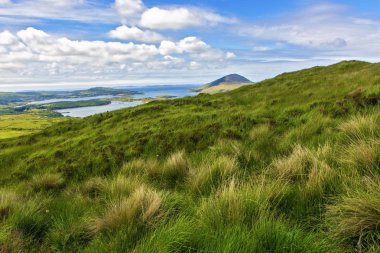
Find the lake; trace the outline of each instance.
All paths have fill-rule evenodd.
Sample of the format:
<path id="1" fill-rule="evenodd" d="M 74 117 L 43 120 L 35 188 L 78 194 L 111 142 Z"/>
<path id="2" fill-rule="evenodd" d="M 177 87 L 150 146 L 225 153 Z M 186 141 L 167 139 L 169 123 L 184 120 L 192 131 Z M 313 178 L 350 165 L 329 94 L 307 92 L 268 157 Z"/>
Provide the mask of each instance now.
<path id="1" fill-rule="evenodd" d="M 128 89 L 128 90 L 141 92 L 142 94 L 131 95 L 134 99 L 153 98 L 164 96 L 174 96 L 178 98 L 189 96 L 194 96 L 199 94 L 190 90 L 199 87 L 194 85 L 163 85 L 161 86 L 157 85 L 155 86 L 150 86 L 134 87 L 130 86 L 118 87 L 119 88 Z M 141 105 L 143 103 L 140 101 L 126 102 L 116 101 L 112 101 L 111 104 L 98 106 L 85 107 L 55 110 L 64 116 L 73 117 L 85 117 L 100 113 Z M 48 100 L 31 102 L 34 104 L 43 104 L 64 101 L 82 101 L 94 99 L 107 98 L 111 98 L 115 96 L 100 96 L 96 97 L 75 98 L 63 99 L 54 99 Z"/>
<path id="2" fill-rule="evenodd" d="M 99 106 L 83 107 L 66 109 L 58 110 L 55 111 L 60 113 L 64 116 L 73 117 L 85 117 L 100 113 L 116 110 L 124 108 L 133 107 L 142 104 L 142 102 L 140 101 L 126 102 L 112 101 L 111 104 Z"/>

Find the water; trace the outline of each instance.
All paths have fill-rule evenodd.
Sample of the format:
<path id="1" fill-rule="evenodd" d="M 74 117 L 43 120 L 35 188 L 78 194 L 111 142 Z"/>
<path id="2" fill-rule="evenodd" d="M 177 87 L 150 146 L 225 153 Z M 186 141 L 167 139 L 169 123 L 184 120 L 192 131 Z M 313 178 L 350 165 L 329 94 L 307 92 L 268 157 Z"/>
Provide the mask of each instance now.
<path id="1" fill-rule="evenodd" d="M 143 94 L 132 95 L 133 99 L 154 98 L 161 96 L 173 96 L 177 98 L 189 96 L 194 96 L 198 94 L 190 90 L 198 86 L 190 85 L 183 85 L 173 86 L 165 85 L 163 86 L 154 86 L 132 87 L 118 87 L 134 91 L 142 92 Z M 108 105 L 96 106 L 75 108 L 55 110 L 64 116 L 73 117 L 85 117 L 104 112 L 141 105 L 143 103 L 140 101 L 127 102 L 113 101 Z M 97 97 L 76 98 L 64 99 L 54 99 L 41 101 L 31 102 L 35 104 L 40 104 L 56 102 L 63 101 L 81 101 L 93 99 L 106 98 L 112 98 L 116 96 L 99 96 Z"/>
<path id="2" fill-rule="evenodd" d="M 142 102 L 140 101 L 126 102 L 112 101 L 111 104 L 100 106 L 83 107 L 66 109 L 58 110 L 55 111 L 59 113 L 60 113 L 64 116 L 73 117 L 85 117 L 100 113 L 116 110 L 124 108 L 133 107 L 142 104 Z"/>
<path id="3" fill-rule="evenodd" d="M 174 96 L 178 98 L 182 97 L 191 96 L 197 95 L 198 94 L 190 90 L 199 87 L 199 84 L 198 86 L 192 85 L 163 85 L 161 86 L 151 86 L 133 87 L 129 87 L 127 86 L 122 88 L 124 88 L 133 91 L 141 92 L 144 94 L 138 94 L 133 96 L 133 97 L 138 99 L 145 98 L 155 98 L 161 96 Z"/>
<path id="4" fill-rule="evenodd" d="M 113 98 L 116 96 L 109 95 L 106 95 L 102 96 L 87 97 L 75 98 L 71 98 L 53 99 L 44 100 L 38 101 L 34 101 L 27 104 L 36 105 L 45 104 L 58 102 L 71 101 L 84 101 L 96 99 L 109 98 Z"/>

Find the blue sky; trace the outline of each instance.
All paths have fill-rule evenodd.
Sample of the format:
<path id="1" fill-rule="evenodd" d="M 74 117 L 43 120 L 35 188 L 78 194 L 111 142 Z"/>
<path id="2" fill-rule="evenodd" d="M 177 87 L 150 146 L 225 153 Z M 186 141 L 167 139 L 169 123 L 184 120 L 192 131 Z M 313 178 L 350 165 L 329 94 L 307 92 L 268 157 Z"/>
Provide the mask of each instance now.
<path id="1" fill-rule="evenodd" d="M 127 85 L 204 83 L 230 73 L 239 73 L 255 81 L 275 76 L 280 73 L 318 65 L 328 65 L 339 61 L 355 59 L 375 62 L 379 61 L 380 51 L 380 2 L 376 0 L 335 0 L 327 1 L 305 0 L 271 1 L 245 0 L 62 0 L 0 0 L 0 90 L 36 89 L 102 85 L 106 86 Z"/>

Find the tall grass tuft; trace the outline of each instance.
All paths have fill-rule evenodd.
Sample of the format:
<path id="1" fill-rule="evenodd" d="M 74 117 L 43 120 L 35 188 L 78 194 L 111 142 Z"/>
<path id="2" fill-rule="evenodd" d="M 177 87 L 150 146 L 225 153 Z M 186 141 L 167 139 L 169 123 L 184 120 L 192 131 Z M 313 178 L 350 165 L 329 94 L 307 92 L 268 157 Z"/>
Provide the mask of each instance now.
<path id="1" fill-rule="evenodd" d="M 42 191 L 57 190 L 61 189 L 64 185 L 65 180 L 64 179 L 60 174 L 44 174 L 42 175 L 38 175 L 33 177 L 31 181 L 31 185 L 34 190 L 38 191 Z"/>
<path id="2" fill-rule="evenodd" d="M 365 178 L 364 182 L 365 188 L 363 189 L 359 186 L 354 189 L 349 189 L 349 193 L 347 195 L 337 199 L 336 203 L 328 206 L 326 216 L 330 228 L 333 234 L 337 237 L 355 243 L 360 249 L 369 246 L 365 244 L 375 241 L 380 242 L 378 236 L 380 232 L 380 181 L 378 177 L 374 179 Z"/>
<path id="3" fill-rule="evenodd" d="M 325 182 L 329 179 L 333 172 L 329 163 L 330 157 L 333 157 L 333 149 L 328 143 L 323 146 L 321 146 L 316 150 L 312 151 L 299 145 L 295 147 L 290 155 L 276 160 L 272 164 L 273 170 L 271 171 L 277 178 L 294 182 L 305 183 L 308 190 L 313 191 L 323 188 Z"/>
<path id="4" fill-rule="evenodd" d="M 175 186 L 177 183 L 184 182 L 187 175 L 188 175 L 189 169 L 189 164 L 187 160 L 183 151 L 180 151 L 175 153 L 170 156 L 169 157 L 163 167 L 162 176 L 165 184 L 171 187 Z"/>
<path id="5" fill-rule="evenodd" d="M 141 159 L 135 159 L 125 164 L 124 165 L 121 171 L 121 172 L 126 174 L 127 175 L 142 175 L 147 174 L 151 177 L 154 178 L 158 178 L 160 174 L 160 167 L 157 161 L 153 159 L 149 159 L 145 160 L 140 158 Z"/>
<path id="6" fill-rule="evenodd" d="M 18 203 L 19 199 L 16 193 L 14 192 L 0 190 L 0 221 L 6 218 L 7 218 L 10 213 L 15 207 Z"/>
<path id="7" fill-rule="evenodd" d="M 95 177 L 88 180 L 81 185 L 81 190 L 82 194 L 91 198 L 95 198 L 101 195 L 102 192 L 104 192 L 106 185 L 106 180 L 100 177 Z"/>
<path id="8" fill-rule="evenodd" d="M 117 228 L 122 225 L 145 224 L 153 223 L 160 215 L 160 209 L 162 200 L 158 193 L 147 189 L 143 186 L 139 187 L 130 197 L 115 201 L 109 205 L 109 207 L 105 214 L 101 217 L 94 219 L 89 226 L 89 231 L 93 234 L 105 231 L 111 231 Z"/>
<path id="9" fill-rule="evenodd" d="M 362 140 L 375 135 L 376 131 L 378 128 L 377 120 L 375 115 L 359 115 L 351 117 L 348 121 L 347 121 L 340 124 L 339 129 L 343 132 L 352 140 Z"/>
<path id="10" fill-rule="evenodd" d="M 339 159 L 343 165 L 349 166 L 357 170 L 362 173 L 365 172 L 369 172 L 374 170 L 378 170 L 380 165 L 380 139 L 374 139 L 372 140 L 359 140 L 352 143 L 347 146 L 342 150 L 342 154 Z"/>
<path id="11" fill-rule="evenodd" d="M 208 194 L 217 189 L 218 187 L 231 180 L 238 171 L 238 164 L 235 158 L 233 158 L 226 156 L 221 156 L 211 160 L 205 161 L 198 167 L 191 171 L 189 179 L 190 188 L 194 191 L 198 193 L 204 194 Z"/>

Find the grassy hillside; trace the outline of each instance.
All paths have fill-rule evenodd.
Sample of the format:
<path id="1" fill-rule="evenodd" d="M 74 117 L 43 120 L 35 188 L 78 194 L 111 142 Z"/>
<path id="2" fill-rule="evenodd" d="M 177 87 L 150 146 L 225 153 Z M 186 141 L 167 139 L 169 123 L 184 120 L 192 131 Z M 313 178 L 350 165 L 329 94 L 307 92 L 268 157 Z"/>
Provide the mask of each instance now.
<path id="1" fill-rule="evenodd" d="M 361 62 L 344 62 L 328 67 L 319 67 L 292 73 L 287 73 L 251 86 L 247 86 L 224 94 L 212 95 L 205 94 L 190 98 L 154 102 L 141 106 L 93 116 L 85 119 L 71 119 L 55 125 L 33 135 L 0 141 L 0 251 L 9 252 L 183 252 L 380 252 L 380 230 L 380 65 Z"/>

